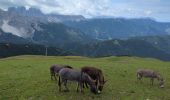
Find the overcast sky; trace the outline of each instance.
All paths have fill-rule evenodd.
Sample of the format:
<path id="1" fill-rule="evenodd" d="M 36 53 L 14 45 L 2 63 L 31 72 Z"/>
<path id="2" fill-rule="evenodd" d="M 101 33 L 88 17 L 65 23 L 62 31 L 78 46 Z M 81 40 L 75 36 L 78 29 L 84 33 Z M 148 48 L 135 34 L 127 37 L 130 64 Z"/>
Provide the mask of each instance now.
<path id="1" fill-rule="evenodd" d="M 170 0 L 0 0 L 0 8 L 3 9 L 7 9 L 8 7 L 15 6 L 19 6 L 34 7 L 39 8 L 42 12 L 47 13 L 52 13 L 67 14 L 82 15 L 88 18 L 96 17 L 101 16 L 123 17 L 130 18 L 150 17 L 155 19 L 159 21 L 163 21 L 166 22 L 166 21 L 170 22 Z"/>

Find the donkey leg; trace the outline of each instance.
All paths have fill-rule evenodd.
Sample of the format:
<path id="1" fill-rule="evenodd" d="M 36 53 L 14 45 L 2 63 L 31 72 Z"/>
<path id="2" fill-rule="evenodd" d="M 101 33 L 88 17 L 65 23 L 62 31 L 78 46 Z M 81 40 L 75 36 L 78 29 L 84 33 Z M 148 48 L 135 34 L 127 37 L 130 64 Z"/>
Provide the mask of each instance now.
<path id="1" fill-rule="evenodd" d="M 78 81 L 77 86 L 77 92 L 79 92 L 79 87 L 80 83 Z"/>
<path id="2" fill-rule="evenodd" d="M 53 77 L 51 73 L 50 77 L 51 75 L 51 80 L 53 80 Z"/>
<path id="3" fill-rule="evenodd" d="M 85 82 L 86 88 L 89 88 L 87 82 Z"/>
<path id="4" fill-rule="evenodd" d="M 97 80 L 95 84 L 97 89 L 98 89 L 98 84 L 99 84 Z"/>
<path id="5" fill-rule="evenodd" d="M 151 85 L 153 85 L 154 80 L 155 79 L 151 78 Z"/>
<path id="6" fill-rule="evenodd" d="M 84 89 L 85 87 L 85 83 L 84 81 L 82 86 L 83 86 Z"/>
<path id="7" fill-rule="evenodd" d="M 54 76 L 55 80 L 57 80 L 58 74 L 55 73 Z"/>
<path id="8" fill-rule="evenodd" d="M 80 84 L 80 90 L 82 94 L 83 92 L 83 82 L 78 83 Z"/>
<path id="9" fill-rule="evenodd" d="M 65 92 L 69 92 L 69 90 L 67 86 L 67 80 L 64 80 Z"/>
<path id="10" fill-rule="evenodd" d="M 60 75 L 59 77 L 58 85 L 59 87 L 59 93 L 61 90 L 61 86 L 63 82 L 64 81 L 61 81 Z"/>

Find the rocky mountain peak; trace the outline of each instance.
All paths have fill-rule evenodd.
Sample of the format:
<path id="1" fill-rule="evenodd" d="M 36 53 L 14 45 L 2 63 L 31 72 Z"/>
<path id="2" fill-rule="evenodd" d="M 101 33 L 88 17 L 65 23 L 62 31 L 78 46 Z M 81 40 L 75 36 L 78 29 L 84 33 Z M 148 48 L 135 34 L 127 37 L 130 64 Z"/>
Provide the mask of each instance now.
<path id="1" fill-rule="evenodd" d="M 42 16 L 43 14 L 40 10 L 36 8 L 32 8 L 32 7 L 28 9 L 24 8 L 26 7 L 20 6 L 22 7 L 10 7 L 8 8 L 8 12 L 12 13 L 16 13 L 20 15 L 27 16 Z"/>

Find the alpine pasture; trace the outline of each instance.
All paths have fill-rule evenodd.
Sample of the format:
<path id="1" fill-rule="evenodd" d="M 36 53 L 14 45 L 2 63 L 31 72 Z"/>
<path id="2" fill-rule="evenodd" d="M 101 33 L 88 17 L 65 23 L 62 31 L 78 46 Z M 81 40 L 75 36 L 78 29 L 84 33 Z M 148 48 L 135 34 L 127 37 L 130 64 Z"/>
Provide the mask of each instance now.
<path id="1" fill-rule="evenodd" d="M 93 58 L 74 56 L 56 56 L 58 57 L 50 56 L 38 56 L 27 55 L 21 56 L 11 57 L 0 59 L 0 100 L 169 100 L 170 98 L 170 62 L 166 62 L 155 59 L 148 58 L 130 57 L 114 57 L 116 56 L 109 57 L 97 58 Z M 76 82 L 69 82 L 68 85 L 70 92 L 58 92 L 58 81 L 51 80 L 50 76 L 49 67 L 54 64 L 60 64 L 69 65 L 76 69 L 80 69 L 82 67 L 87 65 L 89 66 L 93 66 L 102 70 L 107 81 L 101 94 L 94 95 L 96 94 L 91 93 L 89 89 L 84 89 L 84 93 L 76 92 Z M 150 79 L 144 78 L 142 83 L 138 82 L 136 76 L 136 71 L 140 68 L 154 69 L 159 72 L 164 77 L 165 81 L 165 88 L 160 88 L 156 79 L 153 86 L 150 85 Z"/>

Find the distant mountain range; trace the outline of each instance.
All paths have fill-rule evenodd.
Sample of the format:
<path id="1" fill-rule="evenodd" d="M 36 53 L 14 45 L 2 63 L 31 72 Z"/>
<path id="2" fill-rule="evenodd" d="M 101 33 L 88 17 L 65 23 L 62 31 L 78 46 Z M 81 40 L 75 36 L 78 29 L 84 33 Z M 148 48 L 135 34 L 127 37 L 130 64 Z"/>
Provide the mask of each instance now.
<path id="1" fill-rule="evenodd" d="M 9 13 L 13 13 L 23 16 L 35 17 L 42 18 L 42 19 L 47 21 L 50 22 L 57 22 L 72 21 L 78 21 L 86 19 L 81 15 L 68 15 L 54 14 L 46 14 L 42 13 L 39 9 L 35 8 L 31 8 L 27 9 L 24 7 L 9 7 L 8 10 Z"/>
<path id="2" fill-rule="evenodd" d="M 33 23 L 36 28 L 36 29 L 40 29 L 38 25 L 40 23 L 46 23 L 44 24 L 51 23 L 62 23 L 68 26 L 78 30 L 95 39 L 101 40 L 116 39 L 114 38 L 121 39 L 126 39 L 131 37 L 142 36 L 166 35 L 170 35 L 170 23 L 166 23 L 158 22 L 149 18 L 134 19 L 118 18 L 105 18 L 87 19 L 80 15 L 70 15 L 50 14 L 43 14 L 39 9 L 35 8 L 31 8 L 27 9 L 24 7 L 11 7 L 6 11 L 0 10 L 0 28 L 5 32 L 9 32 L 18 36 L 24 37 L 25 38 L 29 38 L 33 36 L 35 31 L 32 26 Z"/>
<path id="3" fill-rule="evenodd" d="M 169 35 L 170 33 L 170 23 L 167 23 L 157 22 L 153 20 L 148 18 L 134 19 L 116 18 L 102 18 L 98 19 L 89 19 L 76 22 L 73 21 L 65 22 L 68 26 L 75 28 L 76 28 L 87 34 L 96 39 L 102 40 L 115 39 L 115 38 L 120 39 L 126 39 L 131 37 L 142 36 L 146 36 L 163 35 Z"/>
<path id="4" fill-rule="evenodd" d="M 157 58 L 163 60 L 170 60 L 170 23 L 157 22 L 149 18 L 134 19 L 116 18 L 105 18 L 91 19 L 87 19 L 80 15 L 71 15 L 49 14 L 43 14 L 39 9 L 33 8 L 26 9 L 25 7 L 11 7 L 6 11 L 0 10 L 0 52 L 0 57 L 4 57 L 23 54 L 44 54 L 44 48 L 50 49 L 48 50 L 49 55 L 75 55 L 95 57 L 116 55 L 117 56 L 129 56 L 152 57 Z"/>
<path id="5" fill-rule="evenodd" d="M 48 14 L 43 14 L 39 9 L 33 8 L 26 9 L 25 7 L 11 7 L 6 11 L 0 10 L 0 28 L 5 32 L 9 32 L 15 35 L 25 38 L 30 38 L 34 35 L 34 31 L 35 31 L 32 26 L 33 23 L 37 30 L 40 28 L 37 25 L 37 24 L 42 23 L 60 23 L 66 21 L 77 21 L 84 20 L 84 17 L 79 15 L 66 15 Z"/>

